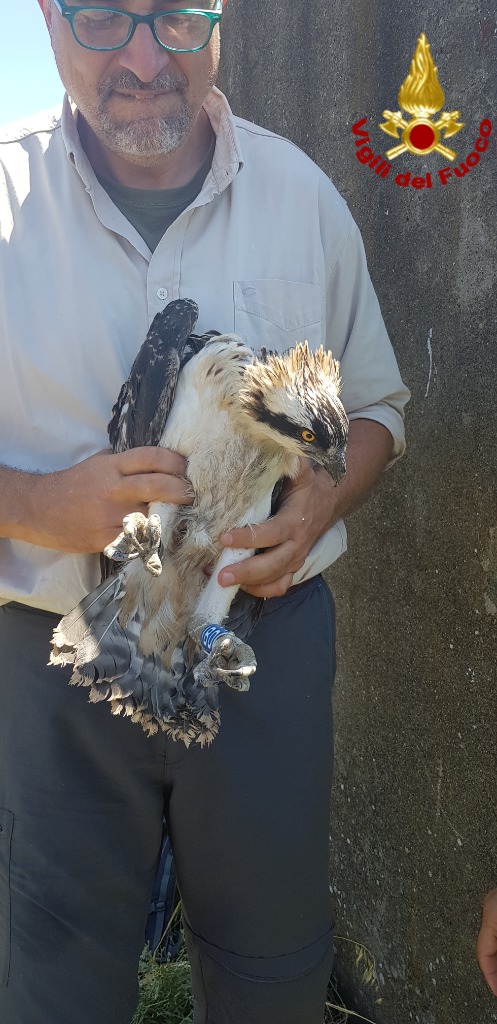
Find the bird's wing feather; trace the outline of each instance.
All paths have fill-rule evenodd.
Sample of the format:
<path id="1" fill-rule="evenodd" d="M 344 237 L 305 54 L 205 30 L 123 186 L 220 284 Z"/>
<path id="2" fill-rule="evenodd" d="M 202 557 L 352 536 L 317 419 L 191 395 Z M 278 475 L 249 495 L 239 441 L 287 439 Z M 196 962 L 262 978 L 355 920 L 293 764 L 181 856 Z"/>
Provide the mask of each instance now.
<path id="1" fill-rule="evenodd" d="M 144 445 L 158 445 L 174 399 L 178 376 L 186 346 L 198 317 L 198 308 L 195 302 L 189 299 L 180 299 L 170 303 L 154 318 L 144 342 L 134 362 L 127 380 L 122 386 L 108 429 L 113 453 Z"/>
<path id="2" fill-rule="evenodd" d="M 148 446 L 158 445 L 174 400 L 179 373 L 191 358 L 199 352 L 208 341 L 220 334 L 214 330 L 202 335 L 192 334 L 198 315 L 198 307 L 192 299 L 181 299 L 170 303 L 154 319 L 112 410 L 113 415 L 108 427 L 109 439 L 114 453 L 143 445 Z M 116 564 L 101 553 L 100 558 L 101 577 L 103 581 L 116 572 Z"/>

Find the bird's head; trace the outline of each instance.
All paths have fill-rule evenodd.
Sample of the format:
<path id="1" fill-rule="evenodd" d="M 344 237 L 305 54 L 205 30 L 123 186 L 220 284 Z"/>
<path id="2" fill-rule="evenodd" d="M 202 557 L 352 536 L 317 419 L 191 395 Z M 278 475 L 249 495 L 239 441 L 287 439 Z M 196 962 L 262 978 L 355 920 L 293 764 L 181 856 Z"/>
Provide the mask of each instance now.
<path id="1" fill-rule="evenodd" d="M 270 355 L 263 361 L 256 361 L 244 369 L 244 384 L 240 394 L 241 409 L 257 426 L 257 435 L 295 455 L 304 456 L 323 466 L 338 484 L 345 473 L 345 452 L 348 434 L 348 420 L 339 396 L 340 387 L 339 364 L 323 347 L 312 353 L 306 343 L 299 343 L 284 356 Z"/>

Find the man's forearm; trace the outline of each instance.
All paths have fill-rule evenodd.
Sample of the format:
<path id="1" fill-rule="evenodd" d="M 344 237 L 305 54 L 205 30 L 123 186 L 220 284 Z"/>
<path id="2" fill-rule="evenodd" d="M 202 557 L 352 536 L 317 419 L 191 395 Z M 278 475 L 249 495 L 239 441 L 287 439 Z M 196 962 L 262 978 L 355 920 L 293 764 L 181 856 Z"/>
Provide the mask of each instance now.
<path id="1" fill-rule="evenodd" d="M 36 474 L 21 471 L 0 465 L 0 537 L 7 537 L 15 539 L 30 539 L 26 535 L 30 515 L 29 510 L 32 504 L 33 489 L 36 481 Z"/>
<path id="2" fill-rule="evenodd" d="M 95 553 L 103 550 L 121 531 L 123 516 L 136 510 L 147 515 L 149 502 L 156 501 L 178 504 L 192 504 L 191 488 L 184 475 L 186 467 L 184 458 L 166 449 L 152 446 L 131 449 L 118 454 L 98 453 L 71 467 L 50 473 L 28 473 L 0 466 L 0 537 L 7 537 L 66 552 Z"/>

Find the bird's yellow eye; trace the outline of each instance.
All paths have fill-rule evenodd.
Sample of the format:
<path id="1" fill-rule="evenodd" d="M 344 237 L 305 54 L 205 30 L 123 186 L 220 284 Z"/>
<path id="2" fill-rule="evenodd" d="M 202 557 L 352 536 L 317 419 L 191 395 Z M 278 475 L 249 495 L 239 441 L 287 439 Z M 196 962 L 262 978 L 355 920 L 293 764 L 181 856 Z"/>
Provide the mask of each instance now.
<path id="1" fill-rule="evenodd" d="M 316 439 L 315 435 L 310 431 L 308 430 L 303 430 L 301 435 L 303 440 L 306 442 L 310 443 L 315 441 Z"/>

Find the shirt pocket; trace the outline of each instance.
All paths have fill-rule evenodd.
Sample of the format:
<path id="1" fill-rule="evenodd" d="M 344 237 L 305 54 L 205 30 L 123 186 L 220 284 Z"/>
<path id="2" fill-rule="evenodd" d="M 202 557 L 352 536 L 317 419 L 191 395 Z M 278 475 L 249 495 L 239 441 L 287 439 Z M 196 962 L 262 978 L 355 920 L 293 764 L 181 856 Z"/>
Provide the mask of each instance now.
<path id="1" fill-rule="evenodd" d="M 0 808 L 0 987 L 5 987 L 8 981 L 10 965 L 11 921 L 10 867 L 11 855 L 11 845 L 13 825 L 13 815 L 10 811 Z"/>
<path id="2" fill-rule="evenodd" d="M 323 306 L 324 297 L 322 288 L 316 284 L 273 279 L 234 281 L 235 333 L 241 336 L 245 343 L 256 352 L 263 346 L 270 350 L 282 353 L 299 342 L 308 341 L 311 348 L 315 348 L 320 344 L 325 344 L 322 328 Z"/>

